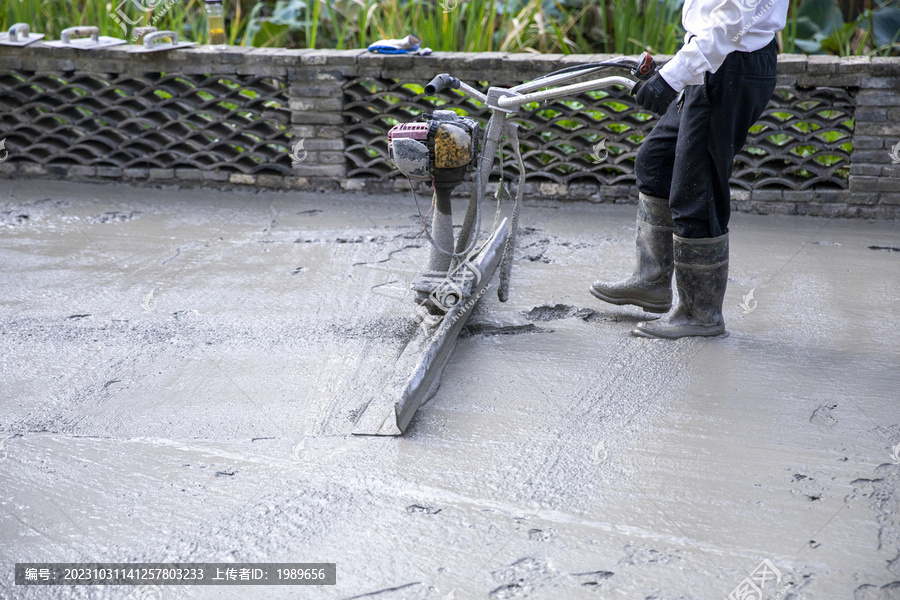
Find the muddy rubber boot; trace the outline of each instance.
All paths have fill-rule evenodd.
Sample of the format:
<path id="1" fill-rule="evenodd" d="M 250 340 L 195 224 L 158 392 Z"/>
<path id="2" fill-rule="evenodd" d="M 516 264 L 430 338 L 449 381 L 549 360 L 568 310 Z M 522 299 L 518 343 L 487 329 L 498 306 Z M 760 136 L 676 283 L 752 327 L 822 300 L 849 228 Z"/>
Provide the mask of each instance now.
<path id="1" fill-rule="evenodd" d="M 598 281 L 592 284 L 590 292 L 599 299 L 612 304 L 620 305 L 631 304 L 653 313 L 665 313 L 672 307 L 671 283 L 673 270 L 673 236 L 675 229 L 667 199 L 645 195 L 642 192 L 639 196 L 636 237 L 636 264 L 633 275 L 623 282 L 609 283 Z"/>
<path id="2" fill-rule="evenodd" d="M 728 233 L 715 238 L 690 239 L 674 236 L 675 279 L 678 296 L 676 306 L 657 320 L 642 322 L 637 325 L 633 332 L 635 336 L 674 339 L 689 336 L 717 336 L 726 333 L 722 309 L 727 284 L 728 266 Z"/>

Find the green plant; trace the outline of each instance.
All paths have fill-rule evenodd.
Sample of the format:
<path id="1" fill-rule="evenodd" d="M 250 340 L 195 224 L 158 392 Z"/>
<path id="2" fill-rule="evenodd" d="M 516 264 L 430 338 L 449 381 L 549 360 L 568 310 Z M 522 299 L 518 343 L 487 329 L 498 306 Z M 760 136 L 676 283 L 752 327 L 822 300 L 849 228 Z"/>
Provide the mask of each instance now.
<path id="1" fill-rule="evenodd" d="M 891 54 L 900 35 L 900 9 L 886 4 L 877 6 L 873 9 L 869 6 L 855 19 L 845 23 L 841 11 L 833 0 L 804 0 L 789 21 L 792 45 L 806 53 L 823 53 L 827 52 L 844 56 L 867 53 L 872 54 Z"/>
<path id="2" fill-rule="evenodd" d="M 680 0 L 224 0 L 229 43 L 278 47 L 363 48 L 381 38 L 401 38 L 413 32 L 434 50 L 568 53 L 637 53 L 644 50 L 669 55 L 678 49 L 683 34 L 679 22 Z M 99 25 L 102 34 L 130 39 L 134 26 L 150 25 L 179 32 L 185 40 L 206 41 L 204 0 L 142 0 L 153 9 L 143 10 L 135 0 L 3 0 L 0 4 L 0 28 L 7 29 L 15 22 L 24 22 L 55 40 L 66 26 L 81 24 Z M 900 0 L 860 0 L 858 15 L 847 23 L 835 0 L 792 0 L 787 25 L 781 36 L 784 52 L 887 55 L 900 55 Z"/>

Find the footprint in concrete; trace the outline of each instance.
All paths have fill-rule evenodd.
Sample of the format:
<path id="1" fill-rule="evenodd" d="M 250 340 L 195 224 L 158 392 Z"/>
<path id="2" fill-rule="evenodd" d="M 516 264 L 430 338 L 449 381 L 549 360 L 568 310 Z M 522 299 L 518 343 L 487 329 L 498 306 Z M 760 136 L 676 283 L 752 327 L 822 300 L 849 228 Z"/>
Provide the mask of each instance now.
<path id="1" fill-rule="evenodd" d="M 492 572 L 492 575 L 501 585 L 490 592 L 489 597 L 494 600 L 505 600 L 515 598 L 525 598 L 533 596 L 535 589 L 549 585 L 556 575 L 555 570 L 550 567 L 546 561 L 529 557 L 525 557 L 502 569 Z"/>
<path id="2" fill-rule="evenodd" d="M 576 573 L 572 576 L 578 579 L 581 586 L 588 588 L 598 589 L 602 582 L 611 578 L 615 572 L 604 570 L 595 571 L 582 573 Z"/>
<path id="3" fill-rule="evenodd" d="M 602 321 L 611 321 L 615 322 L 619 321 L 619 317 L 615 315 L 610 315 L 601 313 L 589 308 L 579 308 L 569 305 L 559 303 L 552 306 L 548 305 L 544 305 L 533 308 L 524 314 L 525 318 L 532 321 L 544 322 L 572 318 L 579 318 L 586 322 L 592 323 Z"/>
<path id="4" fill-rule="evenodd" d="M 833 413 L 833 411 L 837 408 L 838 404 L 824 404 L 815 409 L 810 418 L 811 424 L 827 427 L 834 427 L 838 422 Z"/>
<path id="5" fill-rule="evenodd" d="M 419 513 L 432 515 L 440 513 L 441 509 L 428 506 L 424 506 L 416 504 L 412 505 L 408 506 L 406 508 L 407 513 L 415 514 Z"/>
<path id="6" fill-rule="evenodd" d="M 534 541 L 540 541 L 542 542 L 550 540 L 555 537 L 555 530 L 551 528 L 546 530 L 536 529 L 530 529 L 528 533 L 529 540 Z"/>
<path id="7" fill-rule="evenodd" d="M 101 224 L 125 222 L 139 218 L 142 213 L 139 211 L 124 212 L 118 211 L 112 211 L 89 217 L 88 221 L 95 224 Z"/>
<path id="8" fill-rule="evenodd" d="M 25 224 L 30 220 L 30 216 L 27 214 L 13 214 L 13 211 L 0 212 L 0 225 L 15 226 Z"/>
<path id="9" fill-rule="evenodd" d="M 893 600 L 900 597 L 900 581 L 895 581 L 879 586 L 871 584 L 865 584 L 861 585 L 854 590 L 853 600 Z"/>
<path id="10" fill-rule="evenodd" d="M 626 565 L 637 566 L 652 564 L 668 564 L 673 561 L 682 559 L 681 550 L 669 551 L 661 551 L 641 545 L 633 545 L 629 544 L 624 547 L 625 555 L 619 562 Z"/>
<path id="11" fill-rule="evenodd" d="M 538 328 L 532 323 L 520 325 L 502 325 L 490 323 L 484 323 L 474 322 L 466 325 L 459 335 L 459 339 L 477 335 L 489 336 L 496 335 L 515 335 L 527 333 L 544 333 L 552 331 L 541 328 Z"/>
<path id="12" fill-rule="evenodd" d="M 553 261 L 545 256 L 545 251 L 542 250 L 539 254 L 528 254 L 523 256 L 524 259 L 533 262 L 540 262 L 545 264 L 549 264 Z"/>

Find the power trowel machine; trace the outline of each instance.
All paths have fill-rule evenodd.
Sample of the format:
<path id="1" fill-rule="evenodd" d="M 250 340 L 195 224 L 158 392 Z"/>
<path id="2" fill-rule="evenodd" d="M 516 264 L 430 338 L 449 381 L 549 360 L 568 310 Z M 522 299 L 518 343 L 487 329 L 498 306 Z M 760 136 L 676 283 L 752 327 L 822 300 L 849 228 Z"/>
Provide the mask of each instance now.
<path id="1" fill-rule="evenodd" d="M 487 291 L 497 267 L 501 270 L 497 291 L 500 302 L 506 302 L 526 167 L 519 148 L 518 125 L 512 120 L 523 105 L 618 85 L 630 91 L 637 81 L 626 77 L 612 76 L 559 86 L 561 82 L 575 80 L 608 68 L 627 69 L 635 80 L 648 80 L 657 70 L 651 55 L 645 53 L 637 59 L 622 57 L 599 63 L 572 66 L 511 88 L 491 87 L 484 93 L 447 74 L 438 75 L 425 88 L 425 95 L 432 96 L 445 89 L 456 89 L 484 104 L 493 112 L 482 135 L 477 121 L 448 110 L 436 110 L 414 122 L 393 126 L 388 135 L 389 154 L 396 167 L 411 180 L 431 181 L 434 191 L 430 232 L 424 229 L 431 246 L 427 265 L 411 285 L 416 294 L 418 316 L 421 326 L 398 358 L 384 391 L 370 402 L 357 419 L 354 435 L 402 435 L 418 408 L 434 395 L 458 336 L 481 297 Z M 514 204 L 507 218 L 502 216 L 499 189 L 497 211 L 489 235 L 480 240 L 481 205 L 496 154 L 501 150 L 504 136 L 510 143 L 517 163 L 518 179 Z M 475 174 L 474 188 L 458 238 L 454 239 L 450 195 L 472 170 Z"/>
<path id="2" fill-rule="evenodd" d="M 475 119 L 459 116 L 454 112 L 439 110 L 424 116 L 423 121 L 398 125 L 389 130 L 388 141 L 390 157 L 399 170 L 411 180 L 432 181 L 434 192 L 431 232 L 426 231 L 431 243 L 429 260 L 425 270 L 411 283 L 420 307 L 420 316 L 425 324 L 433 324 L 463 299 L 466 294 L 464 288 L 467 281 L 472 280 L 477 283 L 481 275 L 468 260 L 476 241 L 472 235 L 474 221 L 467 219 L 458 242 L 454 243 L 451 202 L 451 194 L 475 166 L 478 154 L 478 142 L 479 124 Z"/>

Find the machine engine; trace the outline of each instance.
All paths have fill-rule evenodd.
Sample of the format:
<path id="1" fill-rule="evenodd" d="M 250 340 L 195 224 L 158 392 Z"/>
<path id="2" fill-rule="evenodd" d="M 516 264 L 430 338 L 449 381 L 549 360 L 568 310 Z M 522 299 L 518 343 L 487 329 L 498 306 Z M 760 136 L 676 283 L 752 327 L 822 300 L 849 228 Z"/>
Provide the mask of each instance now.
<path id="1" fill-rule="evenodd" d="M 398 169 L 405 175 L 411 179 L 450 183 L 461 181 L 467 171 L 473 167 L 477 157 L 479 123 L 470 117 L 462 117 L 451 111 L 438 110 L 431 114 L 423 115 L 423 121 L 396 125 L 388 132 L 388 145 L 390 158 Z"/>

